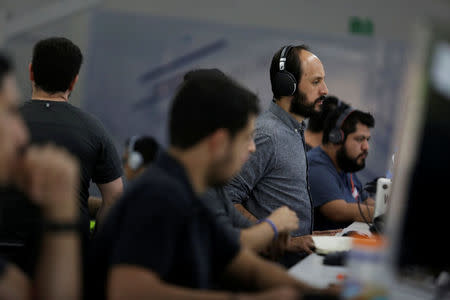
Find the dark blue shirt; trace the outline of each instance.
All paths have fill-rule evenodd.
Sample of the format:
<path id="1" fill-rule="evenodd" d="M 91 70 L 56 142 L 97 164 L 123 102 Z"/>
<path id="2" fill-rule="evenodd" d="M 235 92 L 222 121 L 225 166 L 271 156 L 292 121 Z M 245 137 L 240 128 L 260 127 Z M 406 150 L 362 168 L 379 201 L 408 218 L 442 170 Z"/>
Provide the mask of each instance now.
<path id="1" fill-rule="evenodd" d="M 343 199 L 349 203 L 354 203 L 366 200 L 368 196 L 356 174 L 352 173 L 338 172 L 329 156 L 323 150 L 320 146 L 314 148 L 307 153 L 309 165 L 309 173 L 311 192 L 312 198 L 315 209 L 315 219 L 314 230 L 323 230 L 343 228 L 351 224 L 349 223 L 339 223 L 331 221 L 320 213 L 320 207 L 328 202 L 339 199 Z M 353 182 L 353 192 L 352 189 L 352 180 Z M 364 209 L 363 205 L 361 208 Z"/>
<path id="2" fill-rule="evenodd" d="M 216 286 L 225 268 L 237 254 L 240 248 L 238 239 L 223 228 L 216 222 L 214 216 L 194 192 L 182 165 L 165 153 L 161 153 L 154 164 L 135 182 L 128 189 L 112 210 L 93 244 L 88 282 L 89 299 L 105 299 L 106 275 L 116 265 L 134 265 L 156 273 L 164 282 L 188 288 L 209 289 Z"/>

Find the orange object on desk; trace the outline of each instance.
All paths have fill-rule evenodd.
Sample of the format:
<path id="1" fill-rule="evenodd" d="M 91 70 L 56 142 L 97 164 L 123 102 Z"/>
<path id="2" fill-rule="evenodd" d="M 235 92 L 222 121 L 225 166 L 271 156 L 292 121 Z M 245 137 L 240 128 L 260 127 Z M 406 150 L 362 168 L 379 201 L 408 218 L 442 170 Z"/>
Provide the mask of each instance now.
<path id="1" fill-rule="evenodd" d="M 346 279 L 346 275 L 341 273 L 339 274 L 337 274 L 336 277 L 337 280 L 342 281 Z"/>

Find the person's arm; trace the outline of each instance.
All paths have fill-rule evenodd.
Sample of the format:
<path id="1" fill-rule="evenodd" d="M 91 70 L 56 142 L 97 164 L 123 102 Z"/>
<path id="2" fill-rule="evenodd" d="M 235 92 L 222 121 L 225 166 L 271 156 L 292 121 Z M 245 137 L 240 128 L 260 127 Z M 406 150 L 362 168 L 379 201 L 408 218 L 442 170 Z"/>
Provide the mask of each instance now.
<path id="1" fill-rule="evenodd" d="M 275 145 L 271 137 L 266 135 L 257 133 L 255 139 L 256 151 L 252 153 L 247 161 L 242 168 L 238 175 L 233 178 L 228 185 L 226 185 L 223 189 L 226 195 L 234 204 L 237 210 L 252 222 L 256 222 L 259 220 L 243 206 L 249 197 L 253 189 L 257 184 L 276 164 L 276 156 Z"/>
<path id="2" fill-rule="evenodd" d="M 11 299 L 24 300 L 31 299 L 31 285 L 29 279 L 16 267 L 8 263 L 0 276 L 0 300 L 7 300 Z"/>
<path id="3" fill-rule="evenodd" d="M 297 252 L 311 254 L 315 249 L 315 245 L 311 235 L 307 235 L 303 236 L 291 237 L 288 244 L 287 250 L 291 252 Z"/>
<path id="4" fill-rule="evenodd" d="M 373 198 L 369 197 L 367 199 L 363 201 L 365 205 L 366 204 L 370 206 L 375 206 L 375 200 Z"/>
<path id="5" fill-rule="evenodd" d="M 109 276 L 108 282 L 107 299 L 112 300 L 119 300 L 126 299 L 130 300 L 145 299 L 161 300 L 170 299 L 175 300 L 179 299 L 188 300 L 228 300 L 232 299 L 241 300 L 275 300 L 282 299 L 293 300 L 298 299 L 298 292 L 294 289 L 288 287 L 275 289 L 264 293 L 255 294 L 233 293 L 225 291 L 212 291 L 196 289 L 191 289 L 166 283 L 160 279 L 157 274 L 147 269 L 129 265 L 120 265 L 113 268 Z"/>
<path id="6" fill-rule="evenodd" d="M 89 196 L 88 200 L 88 204 L 89 214 L 91 219 L 95 219 L 100 208 L 102 204 L 102 200 L 100 197 L 90 196 Z"/>
<path id="7" fill-rule="evenodd" d="M 335 222 L 364 222 L 365 220 L 369 221 L 372 219 L 374 212 L 374 207 L 369 205 L 368 207 L 365 203 L 360 203 L 358 208 L 358 203 L 348 203 L 342 199 L 337 199 L 326 203 L 319 208 L 320 212 L 326 217 L 331 220 Z"/>
<path id="8" fill-rule="evenodd" d="M 284 286 L 290 286 L 296 288 L 302 293 L 314 293 L 322 291 L 296 279 L 287 273 L 285 269 L 278 264 L 267 261 L 261 258 L 248 249 L 243 247 L 238 254 L 226 268 L 226 278 L 235 282 L 241 286 L 258 290 L 264 290 Z"/>
<path id="9" fill-rule="evenodd" d="M 268 222 L 263 222 L 241 231 L 240 240 L 241 244 L 257 252 L 264 250 L 272 244 L 275 234 L 284 233 L 288 233 L 298 229 L 299 224 L 299 220 L 295 212 L 291 210 L 286 206 L 283 206 L 274 211 L 267 219 L 271 221 L 275 227 L 275 231 Z"/>
<path id="10" fill-rule="evenodd" d="M 355 221 L 364 222 L 364 218 L 362 216 L 357 203 L 352 203 L 345 201 L 345 197 L 339 184 L 340 179 L 333 168 L 327 165 L 314 163 L 315 164 L 310 164 L 310 179 L 311 193 L 315 209 L 316 209 L 326 218 L 334 222 L 353 222 Z M 360 207 L 366 220 L 371 220 L 374 210 L 374 206 L 368 206 L 364 203 L 360 203 Z M 363 190 L 359 181 L 356 176 L 354 176 L 355 184 L 360 192 L 360 198 L 364 200 L 368 197 L 367 193 Z"/>
<path id="11" fill-rule="evenodd" d="M 121 177 L 123 173 L 121 160 L 118 154 L 111 137 L 101 123 L 99 123 L 99 135 L 98 140 L 100 141 L 99 148 L 98 157 L 94 167 L 94 172 L 91 180 L 97 185 L 101 193 L 102 199 L 102 203 L 100 208 L 97 213 L 96 226 L 100 226 L 112 204 L 119 198 L 123 191 L 123 183 Z"/>
<path id="12" fill-rule="evenodd" d="M 274 232 L 270 225 L 266 223 L 260 223 L 249 228 L 241 230 L 240 239 L 241 245 L 245 246 L 254 251 L 259 252 L 265 250 L 269 246 L 272 241 L 274 237 Z"/>
<path id="13" fill-rule="evenodd" d="M 123 185 L 122 178 L 120 177 L 110 182 L 103 184 L 97 184 L 102 196 L 102 203 L 98 211 L 96 220 L 98 225 L 102 223 L 108 211 L 117 199 L 122 195 L 123 189 Z"/>
<path id="14" fill-rule="evenodd" d="M 258 222 L 258 219 L 252 214 L 241 204 L 234 204 L 235 208 L 245 217 L 250 221 L 254 223 Z"/>
<path id="15" fill-rule="evenodd" d="M 79 166 L 75 159 L 64 150 L 51 146 L 33 147 L 26 152 L 23 165 L 24 189 L 34 203 L 41 207 L 45 223 L 40 257 L 37 263 L 34 286 L 35 294 L 35 299 L 55 300 L 60 299 L 79 299 L 81 286 L 79 243 L 79 212 L 77 204 L 77 187 L 79 183 Z"/>

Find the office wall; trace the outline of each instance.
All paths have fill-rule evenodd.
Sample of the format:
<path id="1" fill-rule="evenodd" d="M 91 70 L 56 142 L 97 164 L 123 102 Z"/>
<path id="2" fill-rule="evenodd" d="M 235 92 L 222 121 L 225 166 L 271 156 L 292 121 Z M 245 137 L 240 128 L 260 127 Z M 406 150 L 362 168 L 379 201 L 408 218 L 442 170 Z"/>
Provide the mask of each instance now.
<path id="1" fill-rule="evenodd" d="M 146 131 L 153 124 L 146 124 L 143 118 L 137 125 L 127 121 L 120 123 L 112 122 L 121 112 L 115 114 L 114 97 L 110 92 L 121 86 L 121 104 L 129 108 L 147 92 L 151 92 L 154 86 L 140 89 L 138 99 L 131 90 L 129 95 L 123 94 L 126 88 L 136 88 L 132 84 L 126 85 L 127 81 L 107 81 L 105 75 L 114 76 L 113 63 L 108 70 L 101 58 L 107 58 L 109 53 L 116 55 L 119 60 L 136 51 L 126 47 L 132 44 L 139 48 L 141 39 L 147 47 L 158 42 L 174 43 L 176 33 L 181 29 L 173 24 L 185 24 L 194 29 L 198 26 L 216 28 L 221 35 L 235 47 L 247 48 L 242 37 L 236 43 L 236 35 L 243 31 L 249 34 L 249 40 L 260 45 L 255 48 L 250 47 L 244 51 L 247 62 L 253 63 L 268 58 L 277 46 L 287 41 L 307 40 L 320 55 L 327 71 L 330 93 L 341 97 L 359 107 L 377 113 L 376 140 L 367 178 L 380 174 L 385 168 L 392 148 L 391 131 L 397 102 L 410 40 L 414 29 L 414 23 L 419 19 L 429 17 L 444 19 L 450 14 L 450 3 L 444 0 L 414 1 L 323 0 L 292 0 L 278 1 L 238 0 L 220 1 L 194 0 L 187 1 L 104 0 L 96 7 L 41 26 L 7 40 L 5 44 L 16 60 L 19 82 L 25 98 L 30 94 L 27 67 L 31 54 L 32 45 L 38 40 L 46 36 L 59 35 L 67 36 L 81 47 L 87 58 L 80 74 L 80 80 L 70 100 L 74 104 L 91 111 L 100 117 L 114 136 L 119 147 L 126 136 L 139 132 L 155 134 L 165 144 L 164 128 Z M 261 63 L 246 75 L 233 67 L 227 69 L 225 60 L 220 65 L 261 94 L 265 102 L 268 95 L 264 72 L 267 63 Z M 353 16 L 370 19 L 374 26 L 374 34 L 370 37 L 360 37 L 349 34 L 349 18 Z M 171 50 L 167 47 L 156 47 L 161 50 L 151 57 L 140 54 L 152 66 L 158 66 L 158 60 L 169 61 L 188 49 Z M 139 26 L 155 25 L 158 20 L 166 26 L 172 26 L 164 38 L 165 28 L 161 27 L 156 31 L 142 27 L 135 31 L 126 31 Z M 138 65 L 128 70 L 116 71 L 117 76 L 139 74 Z M 234 47 L 233 51 L 220 58 L 232 60 L 233 55 L 238 56 Z M 160 103 L 159 113 L 164 114 L 167 108 L 167 101 Z M 21 10 L 26 10 L 26 1 L 16 0 Z M 108 27 L 108 22 L 122 22 L 126 19 L 128 23 Z M 258 57 L 252 60 L 247 57 L 253 49 Z M 98 43 L 102 36 L 109 38 L 109 43 Z M 155 33 L 160 39 L 146 36 Z M 135 64 L 138 57 L 129 57 Z M 114 45 L 115 38 L 122 43 Z M 160 123 L 166 120 L 156 118 Z M 201 64 L 188 66 L 206 66 Z M 182 42 L 179 47 L 187 45 Z M 14 7 L 12 1 L 9 7 Z"/>
<path id="2" fill-rule="evenodd" d="M 406 41 L 410 39 L 414 22 L 427 17 L 446 19 L 450 14 L 450 2 L 445 0 L 395 0 L 289 0 L 274 1 L 262 0 L 230 0 L 226 1 L 206 0 L 155 0 L 151 1 L 143 0 L 103 0 L 96 9 L 105 9 L 115 11 L 157 16 L 169 16 L 201 21 L 209 21 L 214 23 L 268 28 L 273 29 L 297 30 L 306 33 L 314 33 L 332 35 L 337 37 L 349 35 L 348 30 L 348 17 L 355 16 L 372 19 L 374 26 L 374 38 L 381 38 Z M 31 54 L 31 47 L 35 41 L 42 37 L 54 34 L 68 36 L 85 50 L 90 30 L 89 23 L 93 11 L 89 10 L 40 26 L 30 31 L 5 41 L 5 46 L 13 55 L 17 62 L 17 72 L 22 90 L 26 96 L 29 92 L 26 68 Z M 1 0 L 0 5 L 0 13 L 20 15 L 36 8 L 36 0 Z M 76 106 L 80 104 L 83 87 L 81 82 L 72 96 L 72 101 Z M 40 1 L 39 3 L 46 4 L 52 1 Z"/>

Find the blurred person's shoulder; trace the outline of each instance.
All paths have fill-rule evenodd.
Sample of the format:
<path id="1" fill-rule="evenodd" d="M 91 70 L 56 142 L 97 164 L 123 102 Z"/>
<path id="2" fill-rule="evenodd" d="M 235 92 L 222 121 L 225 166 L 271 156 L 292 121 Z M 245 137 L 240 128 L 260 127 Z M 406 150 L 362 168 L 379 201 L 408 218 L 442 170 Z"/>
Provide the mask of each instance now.
<path id="1" fill-rule="evenodd" d="M 155 212 L 158 208 L 162 210 L 169 209 L 177 212 L 180 214 L 185 214 L 192 205 L 193 196 L 191 191 L 182 180 L 159 166 L 152 164 L 146 171 L 137 178 L 135 182 L 131 183 L 123 197 L 128 201 L 136 201 L 139 206 L 146 207 L 151 207 Z"/>

